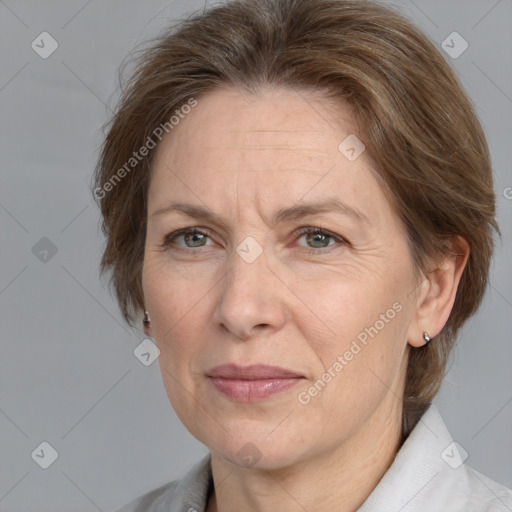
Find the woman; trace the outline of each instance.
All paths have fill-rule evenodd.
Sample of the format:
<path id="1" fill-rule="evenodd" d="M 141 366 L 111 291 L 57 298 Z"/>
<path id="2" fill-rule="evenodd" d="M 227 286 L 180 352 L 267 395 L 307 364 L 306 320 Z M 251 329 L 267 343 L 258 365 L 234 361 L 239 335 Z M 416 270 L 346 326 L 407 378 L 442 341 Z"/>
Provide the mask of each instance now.
<path id="1" fill-rule="evenodd" d="M 144 331 L 160 349 L 159 363 L 169 400 L 185 427 L 211 451 L 180 482 L 172 482 L 127 504 L 121 511 L 283 511 L 333 509 L 340 511 L 468 511 L 512 510 L 512 492 L 464 464 L 466 453 L 451 438 L 432 400 L 441 384 L 447 358 L 463 322 L 478 309 L 485 289 L 496 228 L 491 163 L 484 135 L 470 103 L 453 72 L 427 38 L 394 11 L 364 0 L 243 0 L 229 2 L 186 20 L 144 52 L 109 127 L 96 173 L 94 193 L 101 209 L 107 242 L 101 271 L 109 271 L 125 319 L 132 326 L 143 317 Z"/>

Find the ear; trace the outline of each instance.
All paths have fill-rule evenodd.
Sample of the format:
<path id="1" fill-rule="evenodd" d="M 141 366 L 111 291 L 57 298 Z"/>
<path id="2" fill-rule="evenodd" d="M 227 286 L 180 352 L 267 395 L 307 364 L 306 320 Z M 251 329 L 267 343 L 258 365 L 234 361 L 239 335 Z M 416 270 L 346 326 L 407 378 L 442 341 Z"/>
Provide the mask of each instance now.
<path id="1" fill-rule="evenodd" d="M 426 331 L 431 338 L 439 334 L 446 323 L 452 310 L 461 277 L 468 260 L 470 250 L 468 242 L 458 235 L 451 240 L 450 253 L 435 269 L 425 276 L 421 284 L 417 300 L 415 320 L 411 323 L 408 334 L 408 343 L 415 348 L 426 344 L 422 334 Z"/>

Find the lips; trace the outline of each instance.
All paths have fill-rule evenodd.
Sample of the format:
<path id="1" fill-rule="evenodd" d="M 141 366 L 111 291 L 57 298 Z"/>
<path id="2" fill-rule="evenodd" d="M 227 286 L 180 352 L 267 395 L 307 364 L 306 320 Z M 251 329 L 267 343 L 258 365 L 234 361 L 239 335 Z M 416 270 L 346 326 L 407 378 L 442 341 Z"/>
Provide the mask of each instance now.
<path id="1" fill-rule="evenodd" d="M 275 366 L 261 365 L 253 365 L 242 367 L 235 364 L 225 364 L 211 369 L 207 374 L 210 381 L 218 392 L 231 400 L 239 402 L 254 402 L 264 400 L 277 393 L 290 389 L 306 377 L 294 371 Z"/>
<path id="2" fill-rule="evenodd" d="M 243 380 L 279 379 L 296 378 L 305 377 L 299 373 L 276 366 L 262 365 L 252 365 L 243 367 L 235 364 L 224 364 L 214 368 L 208 372 L 208 376 L 216 378 Z"/>

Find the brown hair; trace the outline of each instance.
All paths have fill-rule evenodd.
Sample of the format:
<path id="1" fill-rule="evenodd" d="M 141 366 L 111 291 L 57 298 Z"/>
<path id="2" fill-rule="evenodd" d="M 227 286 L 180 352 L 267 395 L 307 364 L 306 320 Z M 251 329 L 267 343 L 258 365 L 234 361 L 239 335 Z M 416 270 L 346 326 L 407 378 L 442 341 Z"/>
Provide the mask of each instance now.
<path id="1" fill-rule="evenodd" d="M 101 263 L 101 275 L 110 270 L 110 285 L 114 288 L 123 316 L 130 326 L 144 307 L 141 279 L 146 229 L 146 199 L 154 151 L 149 151 L 146 157 L 126 166 L 135 151 L 154 139 L 157 127 L 167 123 L 175 111 L 189 100 L 221 86 L 233 86 L 253 94 L 266 85 L 323 91 L 324 97 L 351 104 L 364 142 L 390 192 L 393 203 L 408 231 L 411 250 L 419 272 L 427 273 L 431 258 L 448 255 L 446 241 L 458 234 L 470 243 L 470 257 L 462 276 L 451 315 L 440 334 L 427 347 L 409 350 L 403 412 L 403 434 L 408 435 L 439 389 L 458 329 L 479 307 L 485 290 L 493 247 L 493 230 L 498 230 L 489 153 L 484 134 L 472 106 L 456 76 L 434 45 L 410 22 L 391 9 L 363 0 L 235 0 L 182 20 L 142 50 L 133 73 L 122 92 L 121 100 L 109 124 L 94 178 L 94 194 L 101 210 L 106 246 Z"/>

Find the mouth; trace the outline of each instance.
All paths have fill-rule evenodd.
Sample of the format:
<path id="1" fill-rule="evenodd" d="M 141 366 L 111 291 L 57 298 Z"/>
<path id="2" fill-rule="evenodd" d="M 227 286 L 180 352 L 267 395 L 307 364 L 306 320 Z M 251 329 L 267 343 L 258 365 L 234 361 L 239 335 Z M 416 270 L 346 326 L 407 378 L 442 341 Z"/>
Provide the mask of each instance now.
<path id="1" fill-rule="evenodd" d="M 263 400 L 293 387 L 306 378 L 303 375 L 294 371 L 275 366 L 261 365 L 252 365 L 244 367 L 233 364 L 226 364 L 214 368 L 207 373 L 209 380 L 217 391 L 229 399 L 239 402 L 249 403 Z"/>

